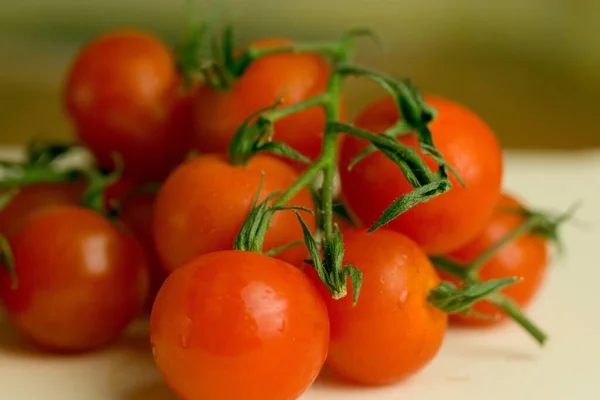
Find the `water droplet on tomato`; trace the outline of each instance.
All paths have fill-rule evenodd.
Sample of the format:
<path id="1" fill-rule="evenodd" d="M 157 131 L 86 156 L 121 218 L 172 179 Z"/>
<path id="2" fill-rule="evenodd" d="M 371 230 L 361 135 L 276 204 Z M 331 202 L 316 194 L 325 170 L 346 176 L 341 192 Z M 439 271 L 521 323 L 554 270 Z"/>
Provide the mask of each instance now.
<path id="1" fill-rule="evenodd" d="M 179 337 L 179 341 L 180 345 L 183 349 L 187 349 L 188 347 L 188 340 L 185 334 L 179 334 L 178 337 Z"/>

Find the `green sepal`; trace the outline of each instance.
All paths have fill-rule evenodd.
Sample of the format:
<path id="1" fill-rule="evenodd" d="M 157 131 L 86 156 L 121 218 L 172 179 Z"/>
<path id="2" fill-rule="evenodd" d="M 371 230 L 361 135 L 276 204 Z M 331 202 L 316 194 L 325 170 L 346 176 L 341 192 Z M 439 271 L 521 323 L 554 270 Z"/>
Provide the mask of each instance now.
<path id="1" fill-rule="evenodd" d="M 443 281 L 435 288 L 431 290 L 428 296 L 428 300 L 429 304 L 447 313 L 462 313 L 472 311 L 471 308 L 474 304 L 482 300 L 486 300 L 489 296 L 519 281 L 519 278 L 511 277 L 506 278 L 496 279 L 481 282 L 477 282 L 467 283 L 463 286 L 459 288 L 447 281 Z"/>
<path id="2" fill-rule="evenodd" d="M 414 189 L 410 192 L 398 198 L 389 206 L 384 211 L 375 223 L 369 228 L 369 232 L 372 232 L 389 223 L 403 213 L 409 210 L 413 207 L 421 203 L 428 201 L 437 196 L 446 192 L 452 187 L 448 180 L 439 180 Z"/>

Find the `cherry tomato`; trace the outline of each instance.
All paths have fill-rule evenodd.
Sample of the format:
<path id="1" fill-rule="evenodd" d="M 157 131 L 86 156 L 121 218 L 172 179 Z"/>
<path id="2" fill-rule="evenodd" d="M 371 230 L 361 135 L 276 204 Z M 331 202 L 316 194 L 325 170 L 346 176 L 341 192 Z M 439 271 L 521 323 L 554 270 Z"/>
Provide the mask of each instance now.
<path id="1" fill-rule="evenodd" d="M 0 232 L 8 237 L 12 235 L 22 227 L 32 215 L 38 211 L 50 206 L 67 204 L 76 205 L 81 202 L 88 183 L 83 181 L 66 182 L 62 183 L 47 183 L 21 187 L 16 194 L 4 208 L 0 212 Z M 108 187 L 105 192 L 106 206 L 113 202 L 120 202 L 124 196 L 135 184 L 135 182 L 127 179 L 121 179 Z"/>
<path id="2" fill-rule="evenodd" d="M 279 260 L 254 253 L 231 250 L 207 254 L 194 259 L 170 275 L 158 295 L 151 314 L 151 341 L 155 360 L 160 372 L 167 383 L 181 399 L 226 400 L 292 400 L 300 396 L 315 380 L 326 358 L 329 336 L 329 323 L 325 306 L 317 290 L 298 268 Z"/>
<path id="3" fill-rule="evenodd" d="M 189 127 L 191 119 L 191 96 L 183 96 L 179 93 L 180 79 L 177 73 L 173 56 L 166 45 L 149 33 L 135 30 L 118 30 L 101 35 L 87 44 L 76 57 L 68 74 L 64 94 L 64 101 L 67 112 L 74 122 L 79 139 L 89 147 L 103 167 L 111 168 L 114 162 L 112 155 L 116 152 L 122 156 L 126 173 L 144 180 L 160 180 L 185 157 L 191 142 L 191 131 Z"/>
<path id="4" fill-rule="evenodd" d="M 156 197 L 156 193 L 148 192 L 131 192 L 125 199 L 121 206 L 119 216 L 124 225 L 130 230 L 142 246 L 144 250 L 148 263 L 150 275 L 150 287 L 148 299 L 144 309 L 150 311 L 155 298 L 167 275 L 165 270 L 160 263 L 154 242 L 152 231 L 152 222 Z"/>
<path id="5" fill-rule="evenodd" d="M 43 208 L 50 206 L 61 204 L 75 204 L 80 201 L 85 187 L 84 182 L 73 182 L 75 183 L 48 184 L 44 184 L 22 187 L 6 206 L 0 212 L 0 232 L 7 237 L 11 236 L 23 226 L 31 215 Z"/>
<path id="6" fill-rule="evenodd" d="M 229 164 L 225 156 L 214 154 L 200 156 L 182 165 L 169 176 L 158 193 L 153 226 L 154 238 L 162 263 L 168 271 L 173 271 L 184 263 L 200 255 L 214 251 L 232 249 L 235 238 L 249 212 L 264 172 L 264 180 L 260 194 L 259 201 L 275 191 L 284 190 L 293 184 L 298 177 L 297 173 L 283 161 L 264 155 L 257 155 L 245 166 L 239 167 Z M 293 212 L 286 210 L 275 213 L 265 239 L 264 246 L 265 251 L 293 242 L 303 240 L 302 228 Z M 307 253 L 305 246 L 296 246 L 282 253 L 276 257 L 299 267 Z M 308 190 L 303 189 L 288 204 L 313 208 L 312 198 Z M 310 228 L 314 230 L 315 224 L 314 218 L 303 211 L 303 216 Z"/>
<path id="7" fill-rule="evenodd" d="M 208 85 L 201 86 L 196 93 L 194 113 L 195 126 L 195 146 L 202 153 L 223 153 L 227 151 L 230 142 L 238 127 L 252 114 L 260 109 L 274 104 L 278 99 L 283 98 L 283 107 L 296 104 L 322 93 L 325 89 L 330 72 L 329 64 L 318 55 L 307 53 L 281 53 L 267 56 L 253 62 L 231 88 L 225 91 L 218 90 Z M 325 114 L 321 107 L 316 106 L 277 121 L 274 126 L 275 140 L 286 143 L 311 159 L 315 159 L 320 153 L 325 122 Z M 283 39 L 267 39 L 251 43 L 252 47 L 268 47 L 290 45 L 292 41 Z"/>
<path id="8" fill-rule="evenodd" d="M 448 163 L 454 167 L 467 185 L 463 188 L 452 175 L 450 179 L 453 185 L 451 190 L 425 203 L 421 203 L 393 220 L 387 227 L 407 235 L 418 243 L 428 254 L 442 254 L 456 249 L 471 240 L 484 226 L 491 214 L 499 198 L 503 171 L 502 153 L 498 141 L 488 126 L 470 110 L 458 104 L 442 98 L 430 95 L 425 97 L 426 102 L 438 111 L 438 115 L 430 125 L 433 141 Z M 398 167 L 380 152 L 374 153 L 362 160 L 349 172 L 347 168 L 351 160 L 367 146 L 366 141 L 347 136 L 342 143 L 340 170 L 344 194 L 349 206 L 363 223 L 368 226 L 375 222 L 389 205 L 400 196 L 409 192 L 413 189 Z M 390 98 L 384 98 L 367 107 L 356 119 L 357 126 L 379 133 L 393 125 L 398 117 L 396 106 Z M 418 146 L 415 134 L 403 136 L 398 140 L 412 147 Z M 435 162 L 429 157 L 421 156 L 433 171 L 437 169 Z"/>
<path id="9" fill-rule="evenodd" d="M 91 350 L 107 344 L 116 339 L 139 312 L 147 296 L 148 284 L 148 273 L 145 259 L 138 243 L 99 214 L 91 210 L 75 206 L 64 205 L 46 208 L 36 213 L 10 240 L 19 286 L 13 290 L 7 272 L 0 272 L 0 297 L 10 320 L 24 335 L 43 347 L 56 351 L 77 352 Z"/>
<path id="10" fill-rule="evenodd" d="M 383 385 L 404 379 L 427 365 L 437 353 L 445 335 L 448 315 L 428 304 L 428 292 L 439 284 L 440 279 L 426 255 L 417 244 L 402 234 L 382 228 L 370 234 L 360 228 L 343 232 L 345 247 L 344 264 L 349 263 L 359 268 L 363 273 L 363 281 L 357 305 L 352 306 L 352 288 L 348 279 L 349 295 L 339 300 L 333 300 L 311 267 L 304 267 L 309 277 L 316 282 L 326 302 L 330 318 L 331 330 L 329 353 L 326 366 L 342 378 L 364 385 Z"/>
<path id="11" fill-rule="evenodd" d="M 481 280 L 487 280 L 515 276 L 523 278 L 521 282 L 505 288 L 502 293 L 511 298 L 521 307 L 528 305 L 538 291 L 545 276 L 549 261 L 547 239 L 533 233 L 525 233 L 501 248 L 494 256 L 481 266 L 479 272 Z M 505 236 L 525 222 L 524 216 L 513 211 L 523 207 L 522 203 L 511 196 L 503 194 L 492 217 L 483 230 L 476 238 L 461 248 L 449 254 L 448 258 L 464 263 L 470 263 Z M 451 322 L 479 325 L 487 325 L 496 323 L 504 319 L 505 315 L 493 304 L 483 300 L 472 307 L 474 311 L 496 317 L 495 319 L 479 318 L 471 315 L 455 314 L 451 315 Z M 441 275 L 451 280 L 457 281 L 441 271 Z"/>

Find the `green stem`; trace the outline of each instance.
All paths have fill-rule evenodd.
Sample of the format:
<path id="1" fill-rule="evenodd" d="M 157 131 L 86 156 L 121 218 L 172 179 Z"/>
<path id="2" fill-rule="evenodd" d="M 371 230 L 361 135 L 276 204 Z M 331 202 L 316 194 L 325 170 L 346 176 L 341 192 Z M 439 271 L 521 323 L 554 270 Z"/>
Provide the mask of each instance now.
<path id="1" fill-rule="evenodd" d="M 83 178 L 83 173 L 78 170 L 58 171 L 49 167 L 38 168 L 36 167 L 24 167 L 24 169 L 15 174 L 8 172 L 6 177 L 0 179 L 0 189 L 37 185 L 39 184 L 69 182 Z"/>
<path id="2" fill-rule="evenodd" d="M 468 270 L 462 265 L 444 257 L 432 256 L 430 258 L 433 264 L 439 269 L 453 276 L 466 281 L 471 280 L 468 274 Z"/>
<path id="3" fill-rule="evenodd" d="M 498 306 L 502 311 L 527 331 L 540 345 L 544 345 L 548 337 L 544 332 L 525 316 L 516 304 L 509 298 L 498 293 L 495 293 L 487 298 L 487 300 Z"/>
<path id="4" fill-rule="evenodd" d="M 324 133 L 323 150 L 322 158 L 326 161 L 321 192 L 323 200 L 324 236 L 325 243 L 331 243 L 333 240 L 333 184 L 337 162 L 337 138 L 338 132 L 332 129 L 326 128 Z M 335 121 L 339 120 L 340 114 L 340 100 L 342 84 L 342 76 L 334 72 L 331 77 L 327 88 L 328 100 L 325 104 L 326 121 Z"/>
<path id="5" fill-rule="evenodd" d="M 276 109 L 260 117 L 272 123 L 277 121 L 288 116 L 305 110 L 317 106 L 324 106 L 327 100 L 327 96 L 324 94 L 322 94 L 308 99 L 305 101 L 288 106 L 282 108 Z"/>
<path id="6" fill-rule="evenodd" d="M 333 121 L 328 123 L 328 128 L 337 132 L 342 132 L 352 136 L 367 140 L 376 145 L 387 146 L 394 144 L 394 150 L 401 159 L 405 161 L 407 169 L 402 171 L 409 177 L 412 173 L 419 178 L 421 185 L 433 182 L 438 178 L 427 165 L 414 148 L 404 145 L 388 135 L 379 135 L 363 129 L 350 125 Z"/>
<path id="7" fill-rule="evenodd" d="M 327 161 L 322 157 L 321 157 L 301 174 L 299 178 L 294 182 L 294 184 L 284 191 L 277 199 L 273 204 L 273 207 L 276 207 L 284 205 L 290 200 L 299 192 L 304 188 L 310 184 L 317 175 L 324 167 Z"/>
<path id="8" fill-rule="evenodd" d="M 518 237 L 525 233 L 529 232 L 539 224 L 539 219 L 533 216 L 528 219 L 518 227 L 503 237 L 497 242 L 486 250 L 470 263 L 467 269 L 467 276 L 476 279 L 477 277 L 478 270 L 502 248 L 509 243 L 513 241 Z"/>

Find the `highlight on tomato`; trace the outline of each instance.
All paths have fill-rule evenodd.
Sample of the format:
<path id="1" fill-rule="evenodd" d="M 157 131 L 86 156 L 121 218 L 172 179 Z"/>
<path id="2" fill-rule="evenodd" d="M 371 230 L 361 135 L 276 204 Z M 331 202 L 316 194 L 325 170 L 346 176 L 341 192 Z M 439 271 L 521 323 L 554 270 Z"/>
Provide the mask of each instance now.
<path id="1" fill-rule="evenodd" d="M 495 135 L 486 123 L 474 113 L 460 104 L 438 96 L 426 95 L 424 101 L 436 110 L 437 114 L 429 125 L 433 142 L 445 160 L 462 180 L 463 186 L 454 175 L 450 174 L 452 188 L 447 192 L 414 207 L 387 224 L 387 228 L 403 233 L 413 239 L 429 254 L 442 254 L 455 250 L 475 237 L 483 227 L 491 215 L 500 195 L 503 171 L 502 152 Z M 366 227 L 372 225 L 392 202 L 414 189 L 401 170 L 381 152 L 375 152 L 366 156 L 349 170 L 354 158 L 368 146 L 368 141 L 350 136 L 344 136 L 340 157 L 340 172 L 344 197 L 350 209 Z M 398 121 L 397 106 L 391 98 L 387 97 L 373 103 L 361 112 L 354 122 L 356 126 L 378 133 L 383 133 Z M 428 166 L 435 171 L 438 167 L 436 161 L 430 156 L 423 156 L 414 134 L 399 135 L 398 140 L 416 149 Z"/>
<path id="2" fill-rule="evenodd" d="M 91 150 L 103 168 L 114 168 L 113 153 L 119 153 L 123 159 L 126 174 L 140 180 L 160 180 L 183 159 L 189 150 L 191 141 L 191 95 L 180 93 L 181 79 L 178 74 L 174 56 L 168 46 L 151 33 L 139 30 L 132 29 L 111 31 L 94 38 L 84 46 L 74 59 L 66 78 L 63 100 L 65 108 L 74 125 L 77 137 Z"/>
<path id="3" fill-rule="evenodd" d="M 7 237 L 10 237 L 21 228 L 32 215 L 41 209 L 55 205 L 76 204 L 81 200 L 85 185 L 81 182 L 67 182 L 63 183 L 50 183 L 28 186 L 19 188 L 0 210 L 0 232 Z M 8 189 L 3 192 L 8 194 Z"/>
<path id="4" fill-rule="evenodd" d="M 97 349 L 116 340 L 133 319 L 138 315 L 147 296 L 148 284 L 148 272 L 145 258 L 139 244 L 134 239 L 94 210 L 72 205 L 48 206 L 34 215 L 9 239 L 17 282 L 8 272 L 0 271 L 0 298 L 7 317 L 18 330 L 35 343 L 49 350 L 63 352 L 79 352 Z"/>
<path id="5" fill-rule="evenodd" d="M 170 272 L 178 268 L 186 262 L 200 255 L 216 251 L 231 249 L 238 233 L 251 208 L 253 200 L 260 188 L 259 201 L 263 201 L 271 193 L 288 189 L 299 177 L 293 168 L 277 158 L 262 154 L 255 155 L 245 165 L 232 165 L 226 155 L 206 154 L 197 157 L 181 165 L 165 181 L 158 193 L 153 224 L 154 240 L 163 266 Z M 288 210 L 275 213 L 268 229 L 264 244 L 264 251 L 273 250 L 303 239 L 303 232 L 293 212 Z M 299 267 L 307 254 L 304 246 L 296 246 L 282 252 L 276 257 Z M 286 204 L 313 209 L 312 197 L 307 189 L 303 189 Z M 312 231 L 315 227 L 314 217 L 307 215 L 306 219 Z"/>
<path id="6" fill-rule="evenodd" d="M 227 400 L 272 400 L 297 398 L 313 383 L 320 371 L 326 358 L 329 338 L 329 321 L 324 303 L 316 289 L 300 269 L 282 261 L 252 252 L 228 250 L 203 255 L 193 259 L 170 275 L 159 292 L 152 311 L 150 325 L 152 349 L 156 364 L 167 385 L 182 399 Z"/>

